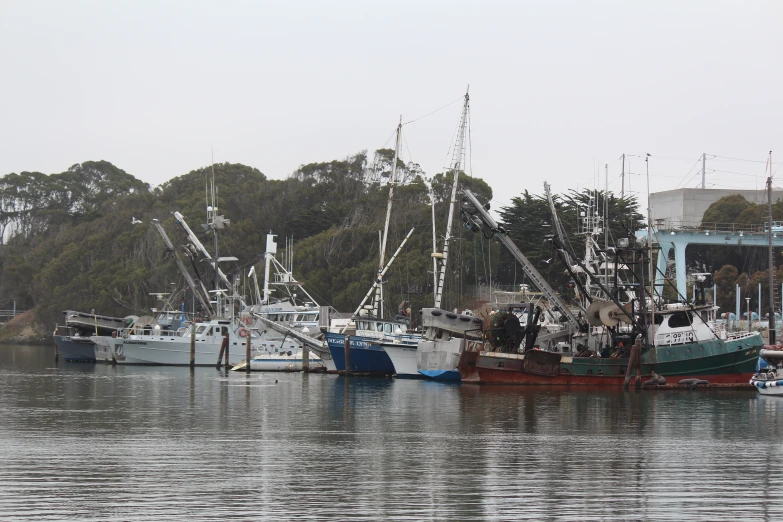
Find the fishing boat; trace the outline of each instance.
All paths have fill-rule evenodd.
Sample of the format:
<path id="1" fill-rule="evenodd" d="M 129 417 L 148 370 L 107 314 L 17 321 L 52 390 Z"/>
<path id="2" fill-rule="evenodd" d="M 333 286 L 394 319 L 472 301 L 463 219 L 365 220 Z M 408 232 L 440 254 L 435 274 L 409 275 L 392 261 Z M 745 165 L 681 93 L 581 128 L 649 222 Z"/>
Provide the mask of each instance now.
<path id="1" fill-rule="evenodd" d="M 337 370 L 359 373 L 382 375 L 391 375 L 396 373 L 396 368 L 385 349 L 389 345 L 402 348 L 415 348 L 420 338 L 420 334 L 407 332 L 408 325 L 407 321 L 388 320 L 366 317 L 355 319 L 355 330 L 351 334 L 326 331 L 325 337 Z M 348 361 L 346 361 L 345 344 L 347 337 L 349 341 Z"/>
<path id="2" fill-rule="evenodd" d="M 434 380 L 449 381 L 459 381 L 461 377 L 457 369 L 461 352 L 466 349 L 473 348 L 475 343 L 482 341 L 483 321 L 479 318 L 472 315 L 459 314 L 434 308 L 426 308 L 421 311 L 424 338 L 419 343 L 415 356 L 415 365 L 413 369 L 419 374 Z"/>
<path id="3" fill-rule="evenodd" d="M 267 371 L 280 360 L 298 356 L 298 366 L 300 370 L 303 350 L 305 343 L 319 354 L 316 358 L 319 362 L 312 368 L 325 364 L 323 359 L 330 361 L 330 354 L 321 342 L 311 342 L 303 336 L 312 337 L 320 334 L 319 328 L 322 310 L 315 300 L 294 277 L 292 271 L 292 241 L 286 251 L 285 266 L 274 257 L 277 252 L 276 236 L 270 233 L 267 237 L 264 275 L 263 294 L 259 290 L 256 273 L 253 266 L 249 274 L 254 279 L 257 303 L 246 307 L 241 314 L 251 319 L 248 323 L 257 334 L 257 340 L 254 344 L 254 348 L 257 352 L 253 359 L 259 361 L 266 360 L 273 361 L 268 364 L 251 364 L 251 369 L 259 368 Z M 278 297 L 271 295 L 279 288 L 284 294 Z M 299 299 L 299 293 L 304 293 L 305 300 Z"/>
<path id="4" fill-rule="evenodd" d="M 688 379 L 706 380 L 711 384 L 746 384 L 753 374 L 763 343 L 762 335 L 757 332 L 727 332 L 723 326 L 715 321 L 717 306 L 693 306 L 673 303 L 655 312 L 654 342 L 641 348 L 639 375 L 643 381 L 652 378 L 654 374 L 674 383 Z M 518 346 L 508 350 L 503 349 L 504 338 L 494 344 L 487 342 L 462 352 L 458 366 L 463 382 L 474 383 L 549 385 L 620 386 L 626 383 L 626 375 L 632 362 L 630 346 L 618 346 L 609 357 L 602 357 L 591 350 L 583 349 L 573 356 L 536 349 L 520 351 Z"/>
<path id="5" fill-rule="evenodd" d="M 68 310 L 63 312 L 65 324 L 56 326 L 53 337 L 57 347 L 57 353 L 65 362 L 112 362 L 112 354 L 106 351 L 104 345 L 97 345 L 90 337 L 95 336 L 110 336 L 114 333 L 128 324 L 130 318 L 120 318 Z"/>
<path id="6" fill-rule="evenodd" d="M 539 349 L 536 345 L 538 328 L 523 327 L 514 313 L 499 310 L 485 326 L 484 342 L 465 349 L 460 356 L 458 369 L 464 382 L 477 383 L 608 386 L 627 385 L 633 372 L 639 380 L 653 381 L 656 385 L 668 379 L 676 382 L 693 380 L 718 384 L 745 384 L 752 375 L 764 341 L 759 332 L 728 332 L 722 322 L 716 321 L 717 306 L 705 303 L 703 288 L 697 293 L 702 297 L 693 303 L 677 302 L 655 307 L 655 300 L 645 295 L 644 271 L 639 270 L 638 282 L 628 286 L 635 294 L 630 303 L 622 303 L 591 270 L 576 261 L 590 280 L 609 300 L 594 300 L 585 315 L 575 314 L 527 260 L 506 233 L 469 190 L 465 190 L 466 201 L 463 205 L 463 216 L 469 228 L 497 236 L 522 266 L 525 273 L 551 304 L 555 305 L 569 326 L 571 343 L 577 342 L 576 349 L 567 353 Z M 642 251 L 624 237 L 615 249 L 618 259 L 629 259 Z M 599 324 L 608 335 L 600 350 L 590 349 L 588 332 Z M 653 275 L 651 254 L 647 259 L 637 255 L 640 265 L 648 264 Z M 561 257 L 564 249 L 556 236 L 551 240 Z"/>
<path id="7" fill-rule="evenodd" d="M 383 290 L 383 278 L 386 273 L 412 234 L 414 229 L 410 230 L 387 263 L 385 264 L 386 247 L 393 201 L 394 188 L 397 181 L 396 175 L 401 138 L 402 123 L 401 119 L 397 127 L 395 151 L 389 184 L 389 192 L 384 230 L 381 236 L 380 263 L 375 281 L 353 314 L 355 329 L 351 334 L 344 327 L 336 331 L 330 328 L 322 329 L 337 371 L 344 371 L 372 375 L 391 375 L 395 373 L 395 367 L 384 348 L 385 344 L 408 346 L 414 346 L 421 337 L 418 333 L 409 331 L 409 321 L 407 317 L 389 320 L 384 318 Z M 373 304 L 364 305 L 372 296 Z M 348 354 L 344 347 L 348 337 Z M 405 309 L 404 302 L 400 309 Z"/>
<path id="8" fill-rule="evenodd" d="M 232 320 L 220 318 L 197 322 L 189 328 L 174 330 L 163 329 L 153 317 L 141 317 L 131 327 L 119 331 L 117 336 L 108 340 L 117 363 L 123 365 L 190 365 L 191 339 L 194 339 L 195 357 L 195 366 L 214 366 L 219 363 L 218 358 L 222 347 L 228 350 L 228 365 L 235 365 L 246 358 L 246 338 L 249 333 L 245 326 Z"/>
<path id="9" fill-rule="evenodd" d="M 456 366 L 465 335 L 465 331 L 460 324 L 461 320 L 456 313 L 440 310 L 444 291 L 449 249 L 452 238 L 451 234 L 459 183 L 459 174 L 464 169 L 465 141 L 469 110 L 469 93 L 466 91 L 451 165 L 452 187 L 445 235 L 442 252 L 435 252 L 436 246 L 434 226 L 433 221 L 433 246 L 434 308 L 422 310 L 422 325 L 425 331 L 424 338 L 419 341 L 416 352 L 416 374 L 436 380 L 459 381 L 459 376 Z M 410 363 L 413 354 L 400 354 L 400 356 L 407 355 L 406 362 Z M 473 319 L 465 317 L 464 326 L 471 324 Z M 434 214 L 434 200 L 432 204 Z M 446 321 L 448 317 L 453 321 Z"/>

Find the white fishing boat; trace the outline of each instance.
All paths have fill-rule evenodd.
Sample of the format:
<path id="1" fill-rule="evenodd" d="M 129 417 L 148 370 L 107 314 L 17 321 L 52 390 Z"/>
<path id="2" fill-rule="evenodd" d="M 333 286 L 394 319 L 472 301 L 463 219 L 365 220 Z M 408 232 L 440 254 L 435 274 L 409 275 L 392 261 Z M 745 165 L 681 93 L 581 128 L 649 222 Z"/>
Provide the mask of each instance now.
<path id="1" fill-rule="evenodd" d="M 117 336 L 108 340 L 117 363 L 123 365 L 190 365 L 192 328 L 185 328 L 175 331 L 162 329 L 157 322 L 146 320 L 151 318 L 141 318 L 131 327 L 120 331 Z M 198 322 L 195 326 L 195 366 L 215 366 L 218 362 L 218 356 L 225 339 L 227 338 L 228 364 L 234 365 L 246 359 L 246 339 L 248 330 L 243 326 L 239 327 L 227 319 L 214 319 L 207 322 Z M 251 336 L 251 352 L 253 340 Z"/>
<path id="2" fill-rule="evenodd" d="M 451 170 L 453 178 L 446 230 L 442 252 L 432 252 L 435 290 L 434 308 L 422 309 L 422 325 L 424 329 L 423 339 L 419 341 L 416 352 L 416 372 L 423 376 L 438 380 L 460 381 L 460 377 L 457 369 L 457 365 L 463 336 L 459 328 L 455 331 L 440 328 L 434 323 L 439 323 L 441 318 L 445 319 L 447 314 L 459 322 L 460 315 L 440 309 L 444 290 L 450 242 L 453 219 L 459 183 L 459 173 L 465 168 L 465 141 L 469 110 L 469 94 L 466 92 L 452 160 Z M 433 250 L 436 250 L 434 226 L 433 228 Z M 468 322 L 472 322 L 473 317 L 463 316 L 468 318 Z"/>
<path id="3" fill-rule="evenodd" d="M 242 313 L 257 334 L 256 355 L 253 360 L 273 362 L 265 363 L 251 364 L 251 370 L 258 368 L 268 372 L 271 365 L 278 364 L 279 355 L 294 353 L 285 357 L 299 357 L 297 365 L 301 371 L 301 354 L 305 343 L 311 348 L 311 361 L 316 350 L 318 362 L 310 368 L 316 368 L 331 361 L 329 352 L 323 342 L 310 342 L 308 338 L 320 335 L 321 315 L 328 321 L 328 307 L 321 307 L 315 300 L 294 277 L 292 271 L 292 250 L 293 242 L 287 243 L 285 265 L 276 259 L 277 245 L 274 234 L 269 233 L 267 237 L 264 275 L 263 294 L 259 291 L 256 271 L 252 267 L 248 277 L 253 276 L 257 304 L 247 306 Z M 279 289 L 281 296 L 273 296 Z"/>
<path id="4" fill-rule="evenodd" d="M 460 381 L 460 376 L 457 367 L 460 355 L 468 342 L 481 341 L 483 333 L 483 321 L 478 317 L 471 315 L 454 313 L 434 308 L 426 308 L 421 311 L 424 333 L 424 339 L 419 342 L 417 353 L 416 370 L 422 375 L 435 380 L 450 381 Z"/>

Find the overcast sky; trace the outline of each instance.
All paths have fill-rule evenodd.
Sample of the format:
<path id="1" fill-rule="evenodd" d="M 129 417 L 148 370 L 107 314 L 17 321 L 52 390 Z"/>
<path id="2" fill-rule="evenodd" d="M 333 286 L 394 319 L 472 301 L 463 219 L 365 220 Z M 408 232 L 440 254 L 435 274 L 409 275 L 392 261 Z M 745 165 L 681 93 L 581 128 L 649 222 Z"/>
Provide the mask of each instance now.
<path id="1" fill-rule="evenodd" d="M 620 192 L 621 154 L 629 154 L 631 190 L 646 192 L 643 155 L 649 153 L 652 192 L 700 183 L 700 154 L 707 152 L 707 186 L 749 188 L 764 185 L 766 155 L 772 149 L 774 162 L 783 164 L 783 61 L 783 2 L 777 1 L 496 1 L 471 2 L 423 0 L 387 2 L 355 1 L 64 1 L 0 0 L 0 174 L 23 171 L 60 172 L 79 162 L 103 159 L 154 185 L 210 163 L 211 148 L 216 162 L 235 162 L 255 166 L 271 178 L 284 178 L 302 164 L 343 158 L 359 151 L 388 147 L 399 116 L 411 121 L 459 99 L 470 84 L 472 173 L 490 183 L 498 206 L 526 189 L 540 194 L 547 179 L 557 192 L 604 183 L 604 164 L 609 164 L 610 189 Z M 429 175 L 443 170 L 459 117 L 460 101 L 405 126 L 404 160 L 416 160 Z M 734 161 L 710 155 L 758 161 Z"/>

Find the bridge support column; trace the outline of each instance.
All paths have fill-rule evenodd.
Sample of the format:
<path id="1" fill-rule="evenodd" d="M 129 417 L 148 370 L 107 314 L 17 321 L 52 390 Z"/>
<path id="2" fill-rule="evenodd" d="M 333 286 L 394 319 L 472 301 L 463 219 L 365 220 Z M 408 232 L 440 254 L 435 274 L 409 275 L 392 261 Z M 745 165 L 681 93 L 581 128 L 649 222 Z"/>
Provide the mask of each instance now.
<path id="1" fill-rule="evenodd" d="M 672 243 L 663 242 L 659 242 L 659 250 L 656 263 L 657 270 L 654 277 L 655 281 L 655 289 L 656 295 L 661 296 L 663 295 L 664 283 L 664 277 L 666 272 L 669 253 L 672 247 Z"/>
<path id="2" fill-rule="evenodd" d="M 688 299 L 687 290 L 686 268 L 685 270 L 686 262 L 685 252 L 688 242 L 679 242 L 674 243 L 675 251 L 675 261 L 676 273 L 677 289 L 679 294 L 678 299 Z"/>

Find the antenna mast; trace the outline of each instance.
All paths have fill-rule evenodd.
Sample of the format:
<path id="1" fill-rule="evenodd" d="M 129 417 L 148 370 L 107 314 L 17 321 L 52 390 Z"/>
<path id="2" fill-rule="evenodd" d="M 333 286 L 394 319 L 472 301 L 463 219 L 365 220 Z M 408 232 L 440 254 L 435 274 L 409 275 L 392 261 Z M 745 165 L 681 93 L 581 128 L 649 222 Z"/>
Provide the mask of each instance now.
<path id="1" fill-rule="evenodd" d="M 402 121 L 402 116 L 400 116 L 400 120 L 397 127 L 395 149 L 389 185 L 389 193 L 386 217 L 383 234 L 381 240 L 379 268 L 378 269 L 378 286 L 375 293 L 374 308 L 376 317 L 383 318 L 383 302 L 382 295 L 383 286 L 381 274 L 383 270 L 385 262 L 385 252 L 393 200 L 394 187 L 396 183 L 396 175 L 400 144 Z"/>
<path id="2" fill-rule="evenodd" d="M 464 143 L 465 131 L 469 106 L 469 92 L 466 92 L 464 99 L 464 104 L 458 133 L 453 155 L 452 168 L 453 182 L 447 224 L 446 233 L 442 255 L 438 285 L 435 297 L 434 308 L 440 308 L 444 286 L 445 276 L 454 210 L 459 180 L 459 172 L 463 169 L 464 157 Z"/>
<path id="3" fill-rule="evenodd" d="M 769 282 L 769 327 L 768 340 L 770 345 L 774 345 L 776 339 L 774 305 L 774 269 L 773 236 L 772 227 L 773 223 L 772 208 L 772 151 L 769 151 L 769 174 L 767 182 L 768 188 L 768 209 L 769 213 L 768 224 L 768 240 Z"/>

